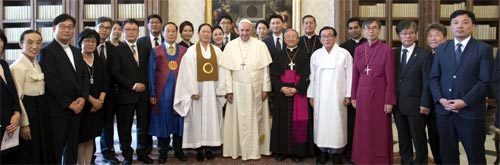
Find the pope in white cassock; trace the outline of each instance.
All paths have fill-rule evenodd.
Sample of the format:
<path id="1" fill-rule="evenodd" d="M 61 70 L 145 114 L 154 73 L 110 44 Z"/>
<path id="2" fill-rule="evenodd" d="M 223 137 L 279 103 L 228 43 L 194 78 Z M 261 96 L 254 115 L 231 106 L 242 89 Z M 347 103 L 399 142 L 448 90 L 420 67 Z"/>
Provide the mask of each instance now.
<path id="1" fill-rule="evenodd" d="M 270 131 L 269 108 L 267 99 L 268 93 L 271 89 L 269 70 L 269 66 L 272 61 L 271 57 L 265 44 L 257 39 L 250 37 L 252 30 L 252 23 L 248 20 L 244 19 L 239 22 L 238 30 L 241 37 L 229 42 L 226 46 L 221 59 L 221 65 L 226 71 L 226 83 L 227 99 L 226 112 L 224 120 L 223 156 L 235 159 L 241 156 L 242 160 L 255 159 L 260 159 L 261 154 L 267 155 L 271 154 L 269 149 L 270 141 Z"/>
<path id="2" fill-rule="evenodd" d="M 181 61 L 175 92 L 175 96 L 173 105 L 176 112 L 180 115 L 184 117 L 184 128 L 183 133 L 182 148 L 194 148 L 198 151 L 196 159 L 202 162 L 205 156 L 208 160 L 213 159 L 212 147 L 220 146 L 222 143 L 222 108 L 226 100 L 224 98 L 226 94 L 224 72 L 218 65 L 220 63 L 222 52 L 219 48 L 209 43 L 212 33 L 211 26 L 207 24 L 200 25 L 198 33 L 200 40 L 198 43 L 188 48 Z"/>
<path id="3" fill-rule="evenodd" d="M 320 37 L 323 47 L 315 51 L 312 55 L 310 61 L 310 83 L 307 94 L 310 99 L 310 104 L 314 107 L 313 126 L 314 132 L 313 136 L 315 144 L 320 148 L 322 152 L 318 158 L 320 162 L 324 162 L 324 158 L 326 154 L 333 154 L 334 162 L 340 163 L 340 154 L 347 143 L 347 105 L 349 102 L 351 91 L 352 72 L 353 60 L 349 52 L 339 46 L 335 41 L 336 33 L 335 29 L 327 26 L 320 30 Z"/>

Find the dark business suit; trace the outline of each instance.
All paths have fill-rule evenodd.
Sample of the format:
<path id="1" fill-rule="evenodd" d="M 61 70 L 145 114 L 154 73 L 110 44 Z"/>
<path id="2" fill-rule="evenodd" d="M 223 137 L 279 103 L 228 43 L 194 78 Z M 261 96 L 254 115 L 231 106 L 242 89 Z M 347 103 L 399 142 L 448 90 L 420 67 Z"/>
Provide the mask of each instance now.
<path id="1" fill-rule="evenodd" d="M 148 112 L 148 105 L 149 99 L 148 90 L 141 93 L 136 92 L 132 89 L 135 83 L 143 83 L 147 90 L 148 88 L 147 76 L 148 58 L 148 54 L 146 54 L 146 48 L 142 45 L 135 43 L 139 58 L 139 66 L 133 56 L 131 48 L 125 43 L 121 43 L 113 50 L 116 52 L 112 59 L 111 65 L 111 70 L 114 81 L 118 84 L 116 102 L 118 104 L 117 115 L 118 132 L 120 140 L 120 147 L 126 160 L 132 160 L 133 150 L 131 146 L 132 139 L 131 138 L 131 132 L 134 114 L 135 111 L 137 118 L 137 154 L 140 156 L 148 154 L 147 149 L 148 143 L 147 139 L 150 138 L 148 134 L 149 119 Z"/>
<path id="2" fill-rule="evenodd" d="M 500 101 L 500 51 L 498 51 L 496 57 L 495 56 L 494 69 L 492 79 L 492 90 L 496 99 L 497 105 L 497 110 L 496 115 L 495 126 L 498 128 L 500 128 L 500 105 L 499 107 Z M 498 153 L 498 150 L 497 151 Z"/>
<path id="3" fill-rule="evenodd" d="M 76 114 L 73 110 L 69 109 L 69 105 L 79 97 L 87 99 L 89 92 L 89 78 L 87 69 L 80 50 L 70 45 L 69 46 L 73 54 L 74 68 L 63 48 L 55 39 L 49 44 L 41 49 L 39 57 L 42 70 L 44 72 L 47 101 L 53 144 L 54 154 L 57 164 L 77 164 L 79 130 L 80 120 L 80 114 Z"/>
<path id="4" fill-rule="evenodd" d="M 276 43 L 272 34 L 268 37 L 263 40 L 262 40 L 266 45 L 271 56 L 272 57 L 274 58 L 275 55 L 280 55 L 285 48 L 286 48 L 286 44 L 283 39 L 284 39 L 284 33 L 281 33 L 283 34 L 279 37 L 282 42 L 281 47 L 281 49 L 276 47 Z"/>
<path id="5" fill-rule="evenodd" d="M 144 53 L 142 54 L 149 56 L 152 50 L 155 46 L 151 44 L 151 40 L 150 35 L 145 35 L 147 36 L 142 37 L 137 40 L 137 44 L 142 46 L 144 49 Z M 153 146 L 152 141 L 152 137 L 146 132 L 146 136 L 144 147 L 144 152 L 145 154 L 149 154 L 152 150 Z M 151 106 L 149 101 L 147 104 L 147 110 L 146 115 L 147 119 L 147 127 L 145 127 L 149 129 L 145 131 L 149 130 L 150 114 L 151 116 Z M 158 39 L 158 44 L 161 45 L 164 41 L 164 37 L 160 35 L 160 36 Z"/>
<path id="6" fill-rule="evenodd" d="M 100 141 L 101 152 L 105 158 L 113 157 L 115 156 L 114 145 L 114 123 L 116 111 L 117 109 L 115 105 L 116 95 L 116 90 L 117 86 L 111 77 L 111 72 L 110 74 L 111 66 L 111 60 L 115 54 L 114 50 L 115 46 L 109 42 L 105 42 L 105 47 L 106 47 L 105 51 L 106 55 L 101 53 L 99 56 L 103 61 L 106 67 L 107 72 L 106 75 L 108 78 L 108 89 L 102 110 L 104 111 L 104 124 L 102 130 Z M 99 47 L 96 48 L 99 49 Z"/>
<path id="7" fill-rule="evenodd" d="M 5 82 L 0 76 L 0 125 L 1 123 L 0 130 L 0 137 L 4 137 L 3 136 L 6 130 L 6 127 L 10 125 L 11 118 L 15 112 L 21 113 L 20 104 L 18 97 L 18 95 L 12 76 L 10 72 L 9 66 L 6 61 L 0 59 L 0 64 L 3 70 L 4 74 Z M 17 155 L 16 148 L 11 148 L 1 152 L 0 163 L 3 164 L 11 164 L 15 163 Z M 24 113 L 20 115 L 25 115 Z"/>
<path id="8" fill-rule="evenodd" d="M 431 105 L 431 94 L 429 88 L 429 75 L 433 58 L 431 54 L 423 48 L 415 47 L 411 53 L 411 54 L 406 53 L 408 58 L 406 65 L 402 65 L 404 59 L 402 59 L 402 47 L 398 47 L 395 51 L 396 58 L 395 63 L 397 74 L 397 104 L 394 108 L 394 113 L 393 113 L 398 132 L 400 156 L 401 155 L 401 164 L 427 164 L 428 162 L 427 140 L 425 128 L 426 124 L 426 120 L 425 115 L 420 114 L 420 107 L 425 107 L 430 109 Z M 413 159 L 413 147 L 415 147 L 416 155 L 415 159 Z"/>
<path id="9" fill-rule="evenodd" d="M 346 107 L 348 108 L 347 119 L 348 141 L 344 151 L 343 154 L 349 162 L 350 161 L 351 161 L 353 138 L 353 136 L 355 123 L 356 109 L 351 105 L 353 104 L 350 104 Z M 344 49 L 348 50 L 352 58 L 354 59 L 354 52 L 356 47 L 362 44 L 367 41 L 365 38 L 362 38 L 357 44 L 354 40 L 350 39 L 341 44 L 340 47 L 344 48 Z M 319 39 L 320 37 L 316 35 L 315 35 L 317 39 L 316 38 L 315 44 L 316 46 L 319 42 L 320 48 L 322 45 Z M 308 37 L 305 36 L 301 37 L 301 42 L 308 41 L 309 43 L 311 39 L 307 39 L 307 38 Z"/>
<path id="10" fill-rule="evenodd" d="M 456 47 L 453 40 L 448 41 L 440 45 L 437 49 L 431 72 L 431 79 L 430 84 L 434 102 L 436 105 L 436 117 L 439 134 L 440 151 L 443 164 L 459 164 L 458 141 L 460 140 L 465 148 L 469 164 L 486 164 L 484 143 L 486 130 L 485 125 L 485 115 L 486 109 L 485 100 L 486 92 L 490 86 L 493 63 L 492 48 L 488 45 L 471 37 L 463 51 L 459 62 L 457 63 L 455 59 L 455 51 Z M 457 113 L 445 110 L 438 100 L 443 98 L 446 99 L 461 99 L 465 102 L 466 106 Z"/>

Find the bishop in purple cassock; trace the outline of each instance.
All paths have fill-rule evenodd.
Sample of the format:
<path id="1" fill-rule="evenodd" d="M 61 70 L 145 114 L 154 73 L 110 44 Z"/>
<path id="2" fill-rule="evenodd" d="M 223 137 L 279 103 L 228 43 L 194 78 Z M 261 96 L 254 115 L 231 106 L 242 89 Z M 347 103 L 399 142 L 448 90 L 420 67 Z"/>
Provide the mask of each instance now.
<path id="1" fill-rule="evenodd" d="M 356 164 L 392 164 L 392 133 L 391 116 L 392 106 L 396 103 L 395 90 L 395 78 L 394 57 L 392 49 L 377 38 L 380 31 L 380 22 L 368 19 L 362 25 L 364 34 L 368 41 L 357 47 L 355 51 L 351 97 L 353 106 L 357 109 L 354 133 L 352 157 L 352 161 Z"/>

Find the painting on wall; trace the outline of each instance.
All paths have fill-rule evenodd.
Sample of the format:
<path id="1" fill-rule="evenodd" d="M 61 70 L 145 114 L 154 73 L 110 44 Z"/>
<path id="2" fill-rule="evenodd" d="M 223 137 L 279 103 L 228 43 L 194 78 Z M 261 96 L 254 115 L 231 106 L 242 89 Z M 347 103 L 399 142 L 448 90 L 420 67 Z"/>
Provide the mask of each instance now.
<path id="1" fill-rule="evenodd" d="M 236 23 L 243 19 L 248 19 L 254 23 L 260 20 L 266 20 L 269 16 L 273 14 L 277 14 L 282 16 L 284 21 L 283 28 L 292 28 L 295 20 L 293 16 L 294 12 L 298 8 L 297 4 L 298 0 L 206 0 L 206 22 L 216 26 L 221 16 L 230 14 L 229 15 L 234 19 L 232 20 Z"/>

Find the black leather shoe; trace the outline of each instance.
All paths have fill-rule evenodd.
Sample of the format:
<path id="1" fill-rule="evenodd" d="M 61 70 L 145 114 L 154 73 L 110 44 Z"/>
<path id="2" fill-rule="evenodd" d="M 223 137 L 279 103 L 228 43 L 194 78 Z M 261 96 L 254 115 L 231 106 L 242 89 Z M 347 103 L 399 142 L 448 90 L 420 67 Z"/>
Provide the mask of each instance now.
<path id="1" fill-rule="evenodd" d="M 209 150 L 206 150 L 205 153 L 205 158 L 208 160 L 213 160 L 214 158 L 213 152 Z"/>
<path id="2" fill-rule="evenodd" d="M 341 155 L 339 154 L 332 154 L 332 163 L 335 164 L 343 164 Z"/>
<path id="3" fill-rule="evenodd" d="M 162 164 L 166 162 L 167 160 L 167 155 L 160 155 L 158 159 L 158 163 Z"/>
<path id="4" fill-rule="evenodd" d="M 293 156 L 292 157 L 292 161 L 296 162 L 296 163 L 304 161 L 303 160 L 303 158 L 295 155 Z"/>
<path id="5" fill-rule="evenodd" d="M 142 162 L 146 164 L 152 164 L 154 161 L 147 155 L 142 155 L 138 156 L 137 160 Z"/>
<path id="6" fill-rule="evenodd" d="M 280 161 L 286 160 L 284 159 L 286 158 L 285 155 L 281 154 L 277 154 L 275 158 L 275 160 Z"/>
<path id="7" fill-rule="evenodd" d="M 118 164 L 120 163 L 118 159 L 116 157 L 112 156 L 103 156 L 103 160 L 105 163 L 112 164 Z"/>
<path id="8" fill-rule="evenodd" d="M 322 153 L 320 153 L 316 159 L 316 163 L 319 164 L 325 164 L 327 160 L 327 153 L 326 155 L 323 151 Z"/>
<path id="9" fill-rule="evenodd" d="M 185 152 L 180 151 L 182 152 L 175 152 L 174 155 L 179 161 L 187 161 L 187 158 L 185 154 L 183 153 Z"/>
<path id="10" fill-rule="evenodd" d="M 131 158 L 125 158 L 123 162 L 122 161 L 122 165 L 131 165 L 133 161 L 133 159 Z"/>
<path id="11" fill-rule="evenodd" d="M 196 156 L 196 160 L 200 162 L 204 161 L 204 155 L 203 151 L 198 151 Z"/>

